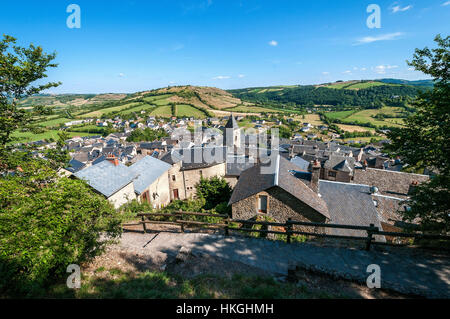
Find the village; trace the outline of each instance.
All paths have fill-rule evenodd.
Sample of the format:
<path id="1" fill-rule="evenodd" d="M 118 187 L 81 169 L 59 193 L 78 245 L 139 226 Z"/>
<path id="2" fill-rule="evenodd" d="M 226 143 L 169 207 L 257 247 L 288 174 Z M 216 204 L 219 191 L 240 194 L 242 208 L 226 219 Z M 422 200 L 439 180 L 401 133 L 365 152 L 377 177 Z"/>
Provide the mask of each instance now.
<path id="1" fill-rule="evenodd" d="M 124 131 L 105 136 L 74 137 L 66 141 L 66 148 L 72 157 L 67 168 L 61 170 L 61 174 L 84 180 L 96 191 L 113 204 L 116 209 L 133 200 L 149 204 L 155 209 L 162 209 L 173 201 L 195 198 L 197 185 L 202 178 L 221 177 L 234 189 L 229 203 L 233 218 L 250 220 L 258 215 L 266 215 L 278 222 L 290 220 L 361 226 L 374 225 L 385 231 L 401 231 L 406 225 L 398 212 L 409 208 L 404 202 L 416 185 L 429 180 L 430 176 L 401 172 L 403 165 L 399 158 L 393 159 L 387 156 L 380 145 L 368 145 L 359 148 L 339 144 L 332 140 L 323 142 L 304 134 L 314 128 L 310 123 L 304 123 L 302 128 L 290 138 L 276 138 L 276 144 L 266 132 L 270 128 L 263 119 L 254 121 L 253 128 L 245 130 L 237 124 L 244 118 L 231 115 L 222 119 L 209 118 L 203 122 L 192 119 L 177 119 L 174 124 L 150 117 L 143 123 L 125 123 L 117 118 L 110 121 L 116 127 Z M 134 129 L 165 130 L 167 137 L 149 142 L 127 142 L 128 137 Z M 362 231 L 336 229 L 329 232 L 341 235 L 356 235 Z M 37 143 L 37 150 L 54 147 L 55 143 Z M 188 122 L 196 122 L 195 129 L 190 129 Z M 384 236 L 378 236 L 376 240 L 385 241 Z M 98 126 L 108 121 L 99 121 Z"/>

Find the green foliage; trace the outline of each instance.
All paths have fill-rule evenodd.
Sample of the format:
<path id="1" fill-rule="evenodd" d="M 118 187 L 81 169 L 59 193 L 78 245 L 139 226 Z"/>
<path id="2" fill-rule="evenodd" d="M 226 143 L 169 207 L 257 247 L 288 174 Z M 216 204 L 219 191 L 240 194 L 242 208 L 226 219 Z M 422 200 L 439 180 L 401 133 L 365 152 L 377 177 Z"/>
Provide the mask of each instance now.
<path id="1" fill-rule="evenodd" d="M 421 50 L 416 49 L 413 60 L 407 63 L 417 70 L 432 76 L 435 84 L 432 90 L 420 93 L 417 99 L 413 102 L 416 112 L 405 120 L 405 128 L 393 130 L 387 135 L 392 141 L 390 148 L 392 154 L 400 156 L 404 162 L 417 169 L 427 168 L 436 171 L 436 176 L 430 181 L 417 187 L 411 198 L 411 210 L 404 213 L 405 220 L 412 220 L 419 217 L 424 229 L 444 233 L 449 231 L 450 211 L 450 168 L 450 115 L 449 111 L 450 97 L 449 71 L 450 67 L 450 37 L 442 38 L 438 35 L 435 39 L 438 47 L 431 50 L 427 48 Z"/>
<path id="2" fill-rule="evenodd" d="M 0 293 L 7 291 L 23 295 L 29 290 L 38 288 L 47 283 L 49 279 L 63 274 L 69 264 L 79 264 L 89 260 L 101 252 L 110 241 L 119 236 L 121 231 L 119 215 L 114 209 L 102 196 L 97 194 L 83 181 L 58 177 L 56 172 L 50 168 L 44 160 L 31 158 L 26 154 L 16 155 L 10 159 L 10 166 L 17 165 L 20 169 L 0 180 L 0 252 L 0 275 L 2 279 L 0 286 Z M 107 240 L 100 240 L 102 232 Z"/>
<path id="3" fill-rule="evenodd" d="M 31 123 L 33 113 L 17 108 L 17 100 L 22 99 L 37 94 L 46 89 L 57 86 L 61 83 L 49 83 L 37 85 L 32 85 L 38 80 L 46 77 L 46 72 L 48 68 L 56 67 L 57 65 L 51 62 L 55 59 L 55 53 L 51 54 L 44 53 L 42 48 L 32 44 L 27 48 L 16 45 L 16 39 L 6 34 L 0 42 L 0 143 L 0 151 L 5 151 L 4 149 L 8 143 L 12 140 L 11 134 L 19 128 Z M 37 108 L 37 113 L 42 113 L 42 108 Z"/>
<path id="4" fill-rule="evenodd" d="M 231 196 L 232 190 L 228 183 L 224 178 L 215 176 L 208 179 L 201 178 L 200 182 L 196 185 L 197 193 L 197 197 L 205 201 L 204 209 L 211 209 L 224 202 L 227 203 Z"/>
<path id="5" fill-rule="evenodd" d="M 130 135 L 127 139 L 127 141 L 133 142 L 137 142 L 148 141 L 150 142 L 161 139 L 163 137 L 167 137 L 169 136 L 167 132 L 163 129 L 159 129 L 155 130 L 148 128 L 144 128 L 146 129 L 136 129 L 132 131 Z"/>
<path id="6" fill-rule="evenodd" d="M 122 221 L 124 222 L 136 219 L 138 213 L 150 213 L 153 211 L 153 207 L 150 203 L 144 202 L 141 203 L 135 199 L 134 199 L 124 204 L 121 208 L 121 213 Z"/>

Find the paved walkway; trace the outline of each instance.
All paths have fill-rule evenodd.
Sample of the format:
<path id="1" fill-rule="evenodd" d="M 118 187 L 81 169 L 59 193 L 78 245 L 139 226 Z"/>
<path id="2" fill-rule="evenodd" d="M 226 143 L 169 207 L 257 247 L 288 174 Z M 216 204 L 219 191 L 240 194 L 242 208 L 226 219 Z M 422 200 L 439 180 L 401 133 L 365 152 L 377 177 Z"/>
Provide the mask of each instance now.
<path id="1" fill-rule="evenodd" d="M 288 266 L 294 264 L 313 270 L 322 272 L 343 278 L 365 282 L 369 274 L 366 270 L 368 265 L 373 264 L 379 265 L 381 269 L 381 287 L 409 294 L 418 294 L 428 297 L 450 298 L 450 258 L 444 255 L 434 254 L 423 254 L 420 250 L 408 249 L 398 249 L 386 251 L 367 251 L 356 249 L 325 247 L 319 247 L 314 245 L 296 243 L 290 244 L 262 239 L 194 233 L 165 233 L 151 234 L 124 233 L 120 245 L 125 248 L 129 248 L 144 254 L 165 253 L 172 256 L 176 255 L 181 247 L 186 247 L 194 253 L 202 253 L 241 262 L 248 265 L 257 267 L 275 274 L 287 274 Z"/>

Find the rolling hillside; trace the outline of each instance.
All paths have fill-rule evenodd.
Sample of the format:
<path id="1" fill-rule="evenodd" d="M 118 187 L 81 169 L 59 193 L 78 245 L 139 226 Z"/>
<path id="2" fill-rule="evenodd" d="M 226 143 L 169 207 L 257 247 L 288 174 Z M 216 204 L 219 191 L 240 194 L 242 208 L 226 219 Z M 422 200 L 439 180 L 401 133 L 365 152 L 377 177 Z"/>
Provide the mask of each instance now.
<path id="1" fill-rule="evenodd" d="M 429 87 L 423 86 L 415 86 L 396 83 L 387 83 L 377 80 L 368 80 L 364 81 L 340 81 L 333 83 L 326 83 L 318 85 L 294 86 L 281 86 L 238 89 L 229 91 L 235 97 L 250 103 L 268 104 L 273 106 L 280 105 L 291 105 L 291 107 L 314 107 L 321 106 L 339 108 L 379 108 L 383 106 L 407 106 L 412 99 L 417 95 L 418 89 L 426 89 Z"/>

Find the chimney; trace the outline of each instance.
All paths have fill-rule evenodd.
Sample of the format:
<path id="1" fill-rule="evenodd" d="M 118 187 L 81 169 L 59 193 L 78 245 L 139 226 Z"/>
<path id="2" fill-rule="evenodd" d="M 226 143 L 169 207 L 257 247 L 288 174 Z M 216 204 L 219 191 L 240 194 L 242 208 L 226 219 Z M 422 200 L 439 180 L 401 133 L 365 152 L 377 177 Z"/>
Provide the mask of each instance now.
<path id="1" fill-rule="evenodd" d="M 317 159 L 311 162 L 311 164 L 312 175 L 311 176 L 311 184 L 310 182 L 311 187 L 314 192 L 318 193 L 319 189 L 319 180 L 321 165 L 320 163 Z"/>
<path id="2" fill-rule="evenodd" d="M 118 158 L 116 157 L 112 154 L 108 154 L 106 158 L 106 160 L 113 164 L 115 165 L 113 166 L 118 166 L 119 164 Z"/>

